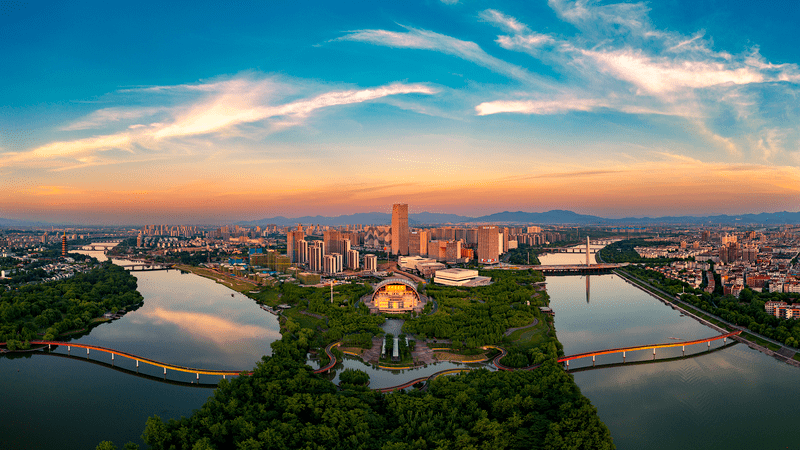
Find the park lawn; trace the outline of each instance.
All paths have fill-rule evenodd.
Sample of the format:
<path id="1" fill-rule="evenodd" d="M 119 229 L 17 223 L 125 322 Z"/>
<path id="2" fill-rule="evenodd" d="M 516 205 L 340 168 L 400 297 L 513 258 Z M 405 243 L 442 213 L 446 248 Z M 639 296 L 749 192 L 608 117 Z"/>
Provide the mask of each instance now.
<path id="1" fill-rule="evenodd" d="M 535 348 L 540 346 L 547 342 L 549 327 L 546 321 L 540 321 L 540 322 L 535 326 L 513 332 L 509 337 L 514 346 L 525 350 Z"/>
<path id="2" fill-rule="evenodd" d="M 226 274 L 221 274 L 209 269 L 185 265 L 177 265 L 174 267 L 206 278 L 214 280 L 218 283 L 226 286 L 238 292 L 246 294 L 258 285 L 253 282 L 244 281 L 239 278 L 230 277 Z"/>
<path id="3" fill-rule="evenodd" d="M 268 287 L 256 293 L 248 292 L 246 295 L 249 297 L 255 299 L 259 303 L 272 307 L 274 307 L 281 303 L 279 293 L 274 288 Z"/>

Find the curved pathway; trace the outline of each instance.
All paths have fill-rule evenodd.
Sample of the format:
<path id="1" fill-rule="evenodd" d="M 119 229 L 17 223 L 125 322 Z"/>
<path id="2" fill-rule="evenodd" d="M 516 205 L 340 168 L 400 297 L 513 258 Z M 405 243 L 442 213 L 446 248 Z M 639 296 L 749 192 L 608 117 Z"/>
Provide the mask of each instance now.
<path id="1" fill-rule="evenodd" d="M 570 360 L 579 359 L 592 356 L 593 360 L 595 356 L 617 353 L 623 353 L 623 358 L 626 352 L 653 349 L 654 353 L 656 349 L 700 344 L 714 341 L 722 339 L 732 338 L 741 334 L 742 330 L 737 330 L 732 332 L 710 338 L 700 339 L 691 341 L 673 342 L 621 348 L 616 348 L 576 354 L 565 356 L 558 359 L 557 362 L 566 362 L 568 367 Z M 502 347 L 492 346 L 485 346 L 485 348 L 493 348 L 501 351 L 501 354 L 494 358 L 493 363 L 499 370 L 534 370 L 542 365 L 539 364 L 523 368 L 513 368 L 503 365 L 500 361 L 506 356 L 507 352 Z"/>
<path id="2" fill-rule="evenodd" d="M 514 333 L 513 332 L 524 329 L 536 326 L 539 322 L 537 318 L 534 318 L 534 322 L 528 325 L 523 326 L 521 327 L 509 328 L 504 334 L 504 336 L 509 336 Z"/>
<path id="3" fill-rule="evenodd" d="M 318 369 L 313 372 L 315 373 L 322 373 L 327 372 L 337 364 L 337 360 L 335 356 L 331 351 L 333 347 L 337 347 L 341 344 L 340 340 L 339 342 L 335 342 L 330 344 L 325 348 L 325 352 L 329 359 L 329 363 L 325 366 Z"/>
<path id="4" fill-rule="evenodd" d="M 66 346 L 68 350 L 72 347 L 87 349 L 87 356 L 90 350 L 93 350 L 112 354 L 112 362 L 115 356 L 119 356 L 136 361 L 138 366 L 139 362 L 163 368 L 166 374 L 167 369 L 182 372 L 200 374 L 228 376 L 226 375 L 237 376 L 243 374 L 252 375 L 252 371 L 217 370 L 192 368 L 170 364 L 120 351 L 100 346 L 75 343 L 68 343 L 57 341 L 33 340 L 29 343 L 33 345 L 62 346 Z M 1 346 L 6 343 L 0 343 Z"/>

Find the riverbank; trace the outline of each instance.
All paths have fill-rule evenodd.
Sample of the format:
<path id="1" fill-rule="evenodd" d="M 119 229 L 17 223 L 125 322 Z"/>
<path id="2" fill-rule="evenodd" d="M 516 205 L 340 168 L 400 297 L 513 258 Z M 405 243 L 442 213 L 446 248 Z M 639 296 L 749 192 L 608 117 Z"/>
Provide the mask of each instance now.
<path id="1" fill-rule="evenodd" d="M 235 291 L 245 294 L 258 287 L 256 283 L 251 281 L 245 280 L 239 277 L 235 277 L 228 274 L 221 273 L 215 270 L 193 266 L 180 264 L 176 264 L 174 268 L 206 278 L 211 279 L 230 288 Z"/>
<path id="2" fill-rule="evenodd" d="M 795 350 L 773 342 L 771 345 L 778 348 L 768 348 L 770 340 L 751 331 L 744 327 L 738 326 L 674 297 L 641 279 L 627 273 L 623 274 L 620 270 L 614 270 L 615 274 L 630 284 L 642 290 L 658 300 L 705 325 L 710 327 L 721 333 L 737 330 L 744 332 L 740 335 L 732 338 L 743 344 L 795 367 L 800 367 L 800 361 L 796 360 L 797 354 Z"/>

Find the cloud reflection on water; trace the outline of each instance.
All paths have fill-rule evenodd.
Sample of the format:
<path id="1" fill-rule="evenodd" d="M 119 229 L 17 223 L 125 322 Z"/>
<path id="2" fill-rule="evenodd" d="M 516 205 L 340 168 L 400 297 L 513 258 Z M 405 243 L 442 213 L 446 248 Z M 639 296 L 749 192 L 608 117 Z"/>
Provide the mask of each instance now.
<path id="1" fill-rule="evenodd" d="M 221 347 L 248 340 L 273 340 L 281 338 L 279 332 L 262 326 L 247 324 L 243 324 L 204 313 L 168 310 L 160 307 L 140 313 L 152 320 L 158 320 L 176 325 L 185 332 L 191 335 L 193 339 L 211 341 Z"/>

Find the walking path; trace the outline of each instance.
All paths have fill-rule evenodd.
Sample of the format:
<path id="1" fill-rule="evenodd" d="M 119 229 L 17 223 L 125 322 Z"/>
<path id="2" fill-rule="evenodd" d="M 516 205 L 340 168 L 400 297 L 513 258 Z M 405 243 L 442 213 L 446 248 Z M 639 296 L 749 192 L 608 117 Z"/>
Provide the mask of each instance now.
<path id="1" fill-rule="evenodd" d="M 526 325 L 521 327 L 509 328 L 504 334 L 504 336 L 508 337 L 516 331 L 536 326 L 539 322 L 538 319 L 534 318 L 534 322 L 528 325 Z"/>

